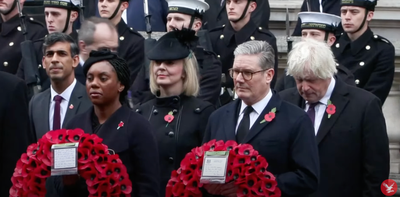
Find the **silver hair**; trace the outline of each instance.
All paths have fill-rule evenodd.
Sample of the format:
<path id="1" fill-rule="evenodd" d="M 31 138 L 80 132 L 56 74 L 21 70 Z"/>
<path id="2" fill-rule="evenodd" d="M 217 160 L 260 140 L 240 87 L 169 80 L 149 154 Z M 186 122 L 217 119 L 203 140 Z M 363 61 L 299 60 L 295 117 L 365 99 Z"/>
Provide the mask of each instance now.
<path id="1" fill-rule="evenodd" d="M 234 56 L 236 57 L 240 55 L 259 55 L 260 59 L 259 62 L 259 66 L 263 69 L 267 69 L 274 68 L 275 62 L 275 52 L 273 48 L 269 43 L 265 41 L 254 40 L 252 41 L 248 41 L 241 44 L 236 48 L 234 52 Z"/>
<path id="2" fill-rule="evenodd" d="M 291 75 L 295 78 L 299 78 L 302 79 L 307 78 L 311 74 L 320 79 L 327 79 L 333 77 L 337 72 L 335 59 L 333 53 L 330 48 L 325 42 L 321 42 L 313 39 L 305 39 L 295 44 L 291 52 L 289 53 L 287 75 Z"/>
<path id="3" fill-rule="evenodd" d="M 94 34 L 96 30 L 96 25 L 99 24 L 103 23 L 107 25 L 110 29 L 117 31 L 116 27 L 113 24 L 109 19 L 107 19 L 96 17 L 91 17 L 88 19 L 84 20 L 79 31 L 78 32 L 78 40 L 82 40 L 86 45 L 90 45 L 94 43 Z"/>

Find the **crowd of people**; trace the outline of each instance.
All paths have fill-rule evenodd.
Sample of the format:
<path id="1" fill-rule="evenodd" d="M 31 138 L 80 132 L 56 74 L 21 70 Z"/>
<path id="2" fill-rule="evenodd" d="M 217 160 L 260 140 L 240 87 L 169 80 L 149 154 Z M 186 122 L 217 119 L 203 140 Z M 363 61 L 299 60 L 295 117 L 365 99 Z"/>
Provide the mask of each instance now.
<path id="1" fill-rule="evenodd" d="M 82 128 L 86 133 L 98 135 L 108 147 L 120 156 L 132 182 L 132 197 L 165 197 L 166 187 L 172 171 L 178 169 L 182 160 L 192 149 L 212 140 L 233 140 L 242 144 L 251 144 L 268 162 L 268 171 L 275 176 L 283 197 L 352 197 L 356 196 L 371 197 L 385 196 L 381 191 L 381 185 L 389 176 L 389 143 L 382 107 L 393 83 L 395 50 L 390 41 L 372 32 L 368 24 L 373 18 L 377 0 L 305 0 L 294 34 L 303 37 L 288 54 L 287 67 L 282 77 L 278 78 L 278 54 L 277 39 L 269 30 L 269 4 L 267 0 L 171 0 L 149 1 L 149 11 L 157 13 L 151 21 L 158 31 L 167 31 L 159 40 L 145 39 L 138 31 L 144 29 L 145 19 L 137 15 L 137 1 L 121 0 L 97 0 L 83 1 L 86 8 L 83 12 L 79 0 L 43 0 L 45 25 L 28 15 L 20 19 L 19 6 L 23 7 L 24 0 L 0 0 L 1 23 L 0 29 L 0 149 L 4 155 L 0 165 L 0 196 L 9 196 L 11 180 L 17 161 L 29 145 L 36 142 L 50 130 Z M 47 197 L 89 196 L 85 183 L 80 176 L 52 176 L 46 181 Z M 237 196 L 236 185 L 228 184 L 206 185 L 202 191 L 204 196 Z M 265 115 L 273 110 L 274 118 L 261 124 Z M 167 115 L 174 117 L 171 121 L 164 120 Z M 81 15 L 86 16 L 85 20 L 80 21 Z M 120 122 L 126 123 L 123 127 L 118 126 Z"/>

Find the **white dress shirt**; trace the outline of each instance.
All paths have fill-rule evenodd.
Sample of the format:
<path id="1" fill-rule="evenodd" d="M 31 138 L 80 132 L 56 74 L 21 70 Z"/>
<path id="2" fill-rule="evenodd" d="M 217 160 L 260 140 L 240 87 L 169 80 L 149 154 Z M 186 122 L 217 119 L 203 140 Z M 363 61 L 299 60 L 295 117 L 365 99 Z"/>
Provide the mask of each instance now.
<path id="1" fill-rule="evenodd" d="M 332 77 L 326 93 L 325 95 L 314 108 L 315 110 L 315 118 L 314 123 L 315 135 L 317 135 L 319 127 L 320 127 L 322 120 L 326 110 L 328 101 L 330 98 L 332 94 L 333 90 L 335 86 L 335 79 Z M 306 100 L 306 104 L 305 111 L 306 111 L 306 113 L 309 108 L 309 104 Z"/>
<path id="2" fill-rule="evenodd" d="M 272 91 L 270 90 L 269 92 L 263 99 L 256 103 L 252 105 L 252 106 L 254 110 L 249 114 L 250 120 L 250 127 L 249 130 L 261 114 L 269 102 L 272 97 Z M 242 100 L 241 102 L 241 106 L 239 115 L 235 131 L 236 134 L 239 125 L 244 115 L 245 109 L 247 106 Z"/>
<path id="3" fill-rule="evenodd" d="M 125 9 L 122 14 L 122 16 L 121 16 L 125 23 L 128 24 L 127 15 L 127 9 Z"/>
<path id="4" fill-rule="evenodd" d="M 79 54 L 80 67 L 81 65 L 83 67 L 85 61 L 83 59 Z"/>
<path id="5" fill-rule="evenodd" d="M 68 105 L 73 90 L 76 84 L 76 79 L 74 79 L 73 83 L 66 89 L 61 94 L 57 94 L 51 85 L 51 98 L 50 103 L 49 118 L 49 122 L 50 130 L 53 130 L 53 123 L 54 113 L 55 103 L 54 98 L 56 95 L 60 95 L 63 98 L 60 104 L 60 114 L 61 112 L 60 127 L 62 128 L 65 116 L 69 106 Z"/>

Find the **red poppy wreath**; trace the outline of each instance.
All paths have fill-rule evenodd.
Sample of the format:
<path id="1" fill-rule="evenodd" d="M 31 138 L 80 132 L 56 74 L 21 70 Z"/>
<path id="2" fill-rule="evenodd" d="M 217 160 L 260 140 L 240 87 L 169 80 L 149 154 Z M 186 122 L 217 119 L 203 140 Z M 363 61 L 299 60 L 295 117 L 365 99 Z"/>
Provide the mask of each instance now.
<path id="1" fill-rule="evenodd" d="M 123 164 L 118 155 L 114 154 L 109 154 L 108 147 L 102 143 L 102 139 L 94 134 L 86 134 L 82 129 L 67 130 L 64 129 L 47 132 L 37 143 L 30 145 L 27 149 L 27 153 L 23 153 L 21 157 L 17 162 L 15 170 L 11 179 L 13 185 L 10 190 L 10 196 L 15 197 L 36 196 L 41 197 L 46 195 L 46 179 L 50 176 L 52 159 L 51 148 L 53 144 L 59 144 L 73 142 L 79 142 L 78 151 L 78 172 L 80 176 L 86 180 L 90 197 L 95 196 L 131 196 L 132 184 L 129 178 L 126 168 Z"/>
<path id="2" fill-rule="evenodd" d="M 201 197 L 202 193 L 200 189 L 204 185 L 200 183 L 201 171 L 203 164 L 204 155 L 206 151 L 229 151 L 228 164 L 226 176 L 226 183 L 232 182 L 238 187 L 237 194 L 238 197 L 265 197 L 281 197 L 281 192 L 277 185 L 274 175 L 267 171 L 268 164 L 265 158 L 259 155 L 258 151 L 254 150 L 252 146 L 248 144 L 238 144 L 234 141 L 228 141 L 226 142 L 213 140 L 200 147 L 196 147 L 189 152 L 182 161 L 179 170 L 174 170 L 171 174 L 171 178 L 168 183 L 166 189 L 166 197 L 190 196 L 195 197 Z"/>

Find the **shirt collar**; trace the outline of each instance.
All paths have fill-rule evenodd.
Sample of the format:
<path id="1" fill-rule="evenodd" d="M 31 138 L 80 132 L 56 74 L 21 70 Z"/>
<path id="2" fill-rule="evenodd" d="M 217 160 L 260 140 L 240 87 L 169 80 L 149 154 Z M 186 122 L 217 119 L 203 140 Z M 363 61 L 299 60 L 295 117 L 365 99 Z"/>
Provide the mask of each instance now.
<path id="1" fill-rule="evenodd" d="M 59 94 L 54 90 L 52 86 L 49 88 L 51 88 L 50 92 L 51 90 L 51 101 L 53 101 L 55 96 L 58 95 L 59 95 L 64 99 L 62 100 L 66 100 L 68 103 L 72 94 L 72 92 L 76 84 L 76 79 L 74 79 L 74 80 L 67 89 L 66 89 L 60 94 Z"/>
<path id="2" fill-rule="evenodd" d="M 335 80 L 333 76 L 331 79 L 331 81 L 326 92 L 326 93 L 323 98 L 318 101 L 320 102 L 318 103 L 323 104 L 327 106 L 328 101 L 330 98 L 334 89 L 336 81 Z M 309 104 L 308 100 L 307 102 L 306 100 L 306 104 Z"/>
<path id="3" fill-rule="evenodd" d="M 263 112 L 264 109 L 267 105 L 272 97 L 272 90 L 269 90 L 268 94 L 261 100 L 258 102 L 252 105 L 253 108 L 255 112 L 259 115 Z M 240 115 L 242 114 L 247 106 L 242 100 L 241 102 Z"/>

